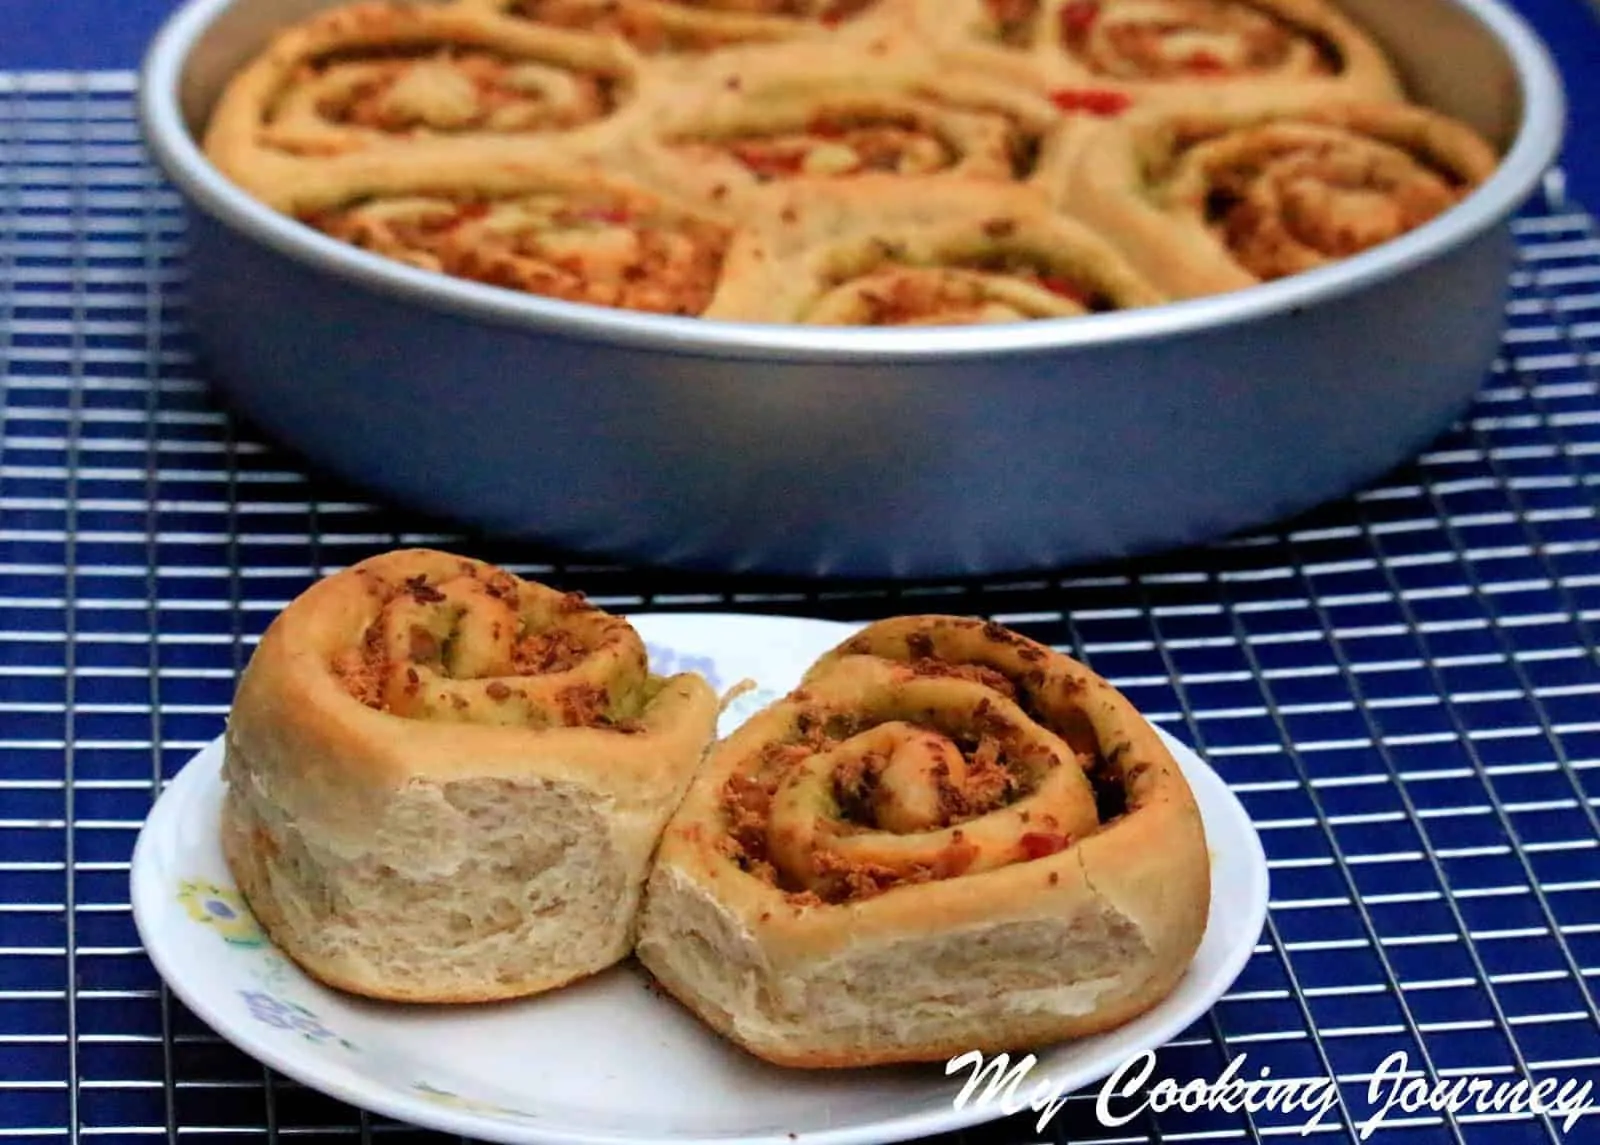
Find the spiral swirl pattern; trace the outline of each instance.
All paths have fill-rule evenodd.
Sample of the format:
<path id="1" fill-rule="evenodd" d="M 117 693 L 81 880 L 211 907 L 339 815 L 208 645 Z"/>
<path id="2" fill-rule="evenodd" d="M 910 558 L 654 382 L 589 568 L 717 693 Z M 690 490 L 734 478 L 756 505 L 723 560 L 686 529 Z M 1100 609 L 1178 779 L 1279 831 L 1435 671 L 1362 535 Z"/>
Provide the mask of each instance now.
<path id="1" fill-rule="evenodd" d="M 610 726 L 626 730 L 643 705 L 648 673 L 644 644 L 627 621 L 595 608 L 580 596 L 557 591 L 484 566 L 435 562 L 438 566 L 395 583 L 373 585 L 382 603 L 358 644 L 336 656 L 331 668 L 351 694 L 369 707 L 405 718 L 529 728 Z"/>
<path id="2" fill-rule="evenodd" d="M 1092 226 L 1112 236 L 1134 267 L 1170 297 L 1192 298 L 1238 290 L 1338 263 L 1414 232 L 1459 203 L 1495 173 L 1499 159 L 1491 147 L 1466 126 L 1418 107 L 1383 103 L 1333 103 L 1307 98 L 1276 108 L 1187 112 L 1142 111 L 1083 130 L 1041 162 L 1058 182 L 1060 200 Z"/>
<path id="3" fill-rule="evenodd" d="M 728 853 L 740 867 L 803 901 L 834 904 L 871 898 L 899 886 L 980 874 L 1058 854 L 1127 811 L 1126 789 L 1114 771 L 1116 747 L 1101 741 L 1071 698 L 1074 690 L 1051 655 L 999 626 L 951 618 L 912 618 L 883 624 L 818 664 L 778 709 L 758 750 L 725 780 L 723 807 Z"/>
<path id="4" fill-rule="evenodd" d="M 982 0 L 981 28 L 985 37 L 1009 49 L 1059 54 L 1091 75 L 1111 80 L 1164 82 L 1198 79 L 1321 79 L 1339 75 L 1345 67 L 1344 52 L 1320 19 L 1327 11 L 1300 0 Z"/>
<path id="5" fill-rule="evenodd" d="M 637 904 L 661 830 L 690 782 L 715 731 L 717 696 L 702 676 L 650 674 L 643 641 L 626 619 L 482 561 L 432 549 L 401 549 L 372 556 L 310 584 L 271 621 L 240 676 L 224 736 L 222 848 L 230 871 L 272 941 L 313 977 L 343 991 L 402 1002 L 463 1004 L 523 997 L 557 988 L 619 962 L 632 949 Z"/>
<path id="6" fill-rule="evenodd" d="M 295 157 L 330 157 L 382 147 L 440 140 L 478 140 L 568 132 L 608 120 L 628 101 L 632 83 L 629 61 L 606 39 L 564 31 L 524 27 L 465 9 L 368 0 L 325 12 L 286 32 L 227 92 L 208 131 L 208 147 L 229 162 L 250 167 L 252 152 Z"/>
<path id="7" fill-rule="evenodd" d="M 693 160 L 725 155 L 741 165 L 758 183 L 799 176 L 843 176 L 865 171 L 884 171 L 908 175 L 925 175 L 952 169 L 969 157 L 961 155 L 957 141 L 941 130 L 924 109 L 911 102 L 902 107 L 835 107 L 819 113 L 807 123 L 721 139 L 679 143 L 678 150 Z M 984 166 L 1010 166 L 1003 124 L 995 131 L 982 133 L 991 137 L 976 160 Z"/>
<path id="8" fill-rule="evenodd" d="M 793 690 L 716 744 L 663 835 L 648 888 L 635 954 L 669 991 L 733 1041 L 777 1064 L 834 1067 L 948 1059 L 966 1046 L 1012 1051 L 1108 1029 L 1147 1009 L 1176 983 L 1199 943 L 1211 901 L 1204 827 L 1187 780 L 1153 728 L 1108 683 L 1068 657 L 995 623 L 952 616 L 907 616 L 872 624 L 818 659 Z"/>
<path id="9" fill-rule="evenodd" d="M 1236 261 L 1259 280 L 1274 280 L 1342 260 L 1407 234 L 1454 206 L 1494 168 L 1492 156 L 1479 153 L 1468 138 L 1443 151 L 1429 147 L 1430 134 L 1371 116 L 1324 116 L 1279 120 L 1204 134 L 1179 146 L 1164 185 L 1171 201 L 1200 209 L 1206 226 L 1219 236 Z"/>
<path id="10" fill-rule="evenodd" d="M 596 187 L 583 190 L 554 190 L 496 197 L 427 193 L 373 197 L 307 214 L 304 220 L 331 236 L 427 270 L 562 300 L 666 314 L 699 315 L 717 288 L 728 238 L 724 229 L 712 222 L 665 208 L 647 197 Z"/>
<path id="11" fill-rule="evenodd" d="M 942 326 L 1066 319 L 1237 289 L 1318 267 L 1405 235 L 1453 206 L 1499 162 L 1491 147 L 1459 122 L 1425 129 L 1449 156 L 1416 163 L 1414 141 L 1331 116 L 1295 127 L 1263 121 L 1369 104 L 1397 122 L 1416 111 L 1379 43 L 1326 0 L 439 0 L 358 0 L 319 11 L 282 33 L 231 81 L 205 131 L 205 150 L 220 170 L 263 202 L 344 241 L 433 272 L 563 301 L 664 314 L 767 323 L 866 326 Z M 1223 121 L 1173 145 L 1163 118 Z M 1151 210 L 1195 233 L 1172 242 Z M 1253 143 L 1221 137 L 1254 128 Z M 552 169 L 563 190 L 547 194 Z"/>
<path id="12" fill-rule="evenodd" d="M 1313 91 L 1323 99 L 1405 100 L 1402 82 L 1386 52 L 1365 30 L 1345 16 L 1336 0 L 924 0 L 920 16 L 925 34 L 946 39 L 952 57 L 1021 81 L 1049 86 L 1066 111 L 1112 116 L 1134 106 L 1182 108 L 1247 105 Z"/>
<path id="13" fill-rule="evenodd" d="M 1054 736 L 988 695 L 983 687 L 943 681 L 919 681 L 871 697 L 862 715 L 866 727 L 837 742 L 825 739 L 784 773 L 771 797 L 764 838 L 754 841 L 782 885 L 798 887 L 828 901 L 860 898 L 902 883 L 977 873 L 1055 853 L 1098 826 L 1093 793 L 1075 755 Z"/>
<path id="14" fill-rule="evenodd" d="M 563 129 L 599 120 L 614 109 L 614 91 L 609 80 L 540 62 L 508 60 L 491 52 L 444 48 L 410 55 L 347 60 L 304 68 L 295 87 L 284 96 L 263 138 L 288 152 L 324 153 L 358 145 L 348 137 L 360 132 L 388 135 L 445 134 L 465 131 L 526 132 Z"/>
<path id="15" fill-rule="evenodd" d="M 1002 196 L 1000 187 L 978 182 L 953 182 L 896 206 L 884 206 L 881 188 L 868 181 L 841 187 L 801 180 L 789 188 L 793 227 L 777 239 L 764 235 L 741 235 L 729 250 L 729 277 L 707 313 L 709 317 L 854 326 L 938 326 L 1017 322 L 1078 316 L 1149 304 L 1160 296 L 1108 245 L 1068 220 L 1032 210 L 1021 195 Z M 870 211 L 854 206 L 858 194 L 880 203 Z"/>
<path id="16" fill-rule="evenodd" d="M 896 261 L 894 248 L 869 240 L 861 249 L 835 251 L 837 270 L 828 276 L 845 280 L 822 289 L 805 310 L 802 321 L 812 325 L 877 326 L 957 325 L 1005 323 L 1076 316 L 1116 308 L 1096 287 L 1058 272 L 1046 262 L 998 253 L 930 265 Z"/>
<path id="17" fill-rule="evenodd" d="M 1244 0 L 1067 0 L 1055 7 L 1054 25 L 1046 31 L 1062 49 L 1099 76 L 1131 80 L 1258 77 L 1298 79 L 1332 76 L 1341 69 L 1338 50 L 1326 37 L 1267 6 Z"/>
<path id="18" fill-rule="evenodd" d="M 711 77 L 695 96 L 660 109 L 631 158 L 649 179 L 685 197 L 714 204 L 730 218 L 770 217 L 752 190 L 794 180 L 850 181 L 891 176 L 919 184 L 953 178 L 1022 185 L 1030 178 L 1045 135 L 1059 122 L 1059 111 L 1041 95 L 976 77 L 942 78 L 923 56 L 902 50 L 859 57 L 848 55 L 826 58 L 794 50 L 781 66 L 757 57 L 738 59 Z"/>

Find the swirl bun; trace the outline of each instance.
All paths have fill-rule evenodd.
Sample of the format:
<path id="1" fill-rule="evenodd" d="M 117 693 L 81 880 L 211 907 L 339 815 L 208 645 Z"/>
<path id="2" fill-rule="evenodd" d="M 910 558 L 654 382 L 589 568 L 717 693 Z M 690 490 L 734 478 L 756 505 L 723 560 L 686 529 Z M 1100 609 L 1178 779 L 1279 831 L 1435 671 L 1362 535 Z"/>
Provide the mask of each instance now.
<path id="1" fill-rule="evenodd" d="M 789 1066 L 838 1067 L 944 1059 L 969 1050 L 1015 1050 L 1109 1029 L 1150 1008 L 1177 984 L 1198 947 L 1210 904 L 1209 862 L 1203 826 L 1187 782 L 1157 734 L 1111 686 L 1071 659 L 991 622 L 925 615 L 873 625 L 819 660 L 796 689 L 716 746 L 664 835 L 646 893 L 637 956 L 668 990 L 719 1032 L 763 1059 Z"/>
<path id="2" fill-rule="evenodd" d="M 495 157 L 509 141 L 540 144 L 561 137 L 570 147 L 587 136 L 611 131 L 618 114 L 630 104 L 639 81 L 636 56 L 620 41 L 570 30 L 506 20 L 464 6 L 362 0 L 319 13 L 285 30 L 229 84 L 207 126 L 203 145 L 220 169 L 254 194 L 270 196 L 280 182 L 297 178 L 340 157 L 377 150 L 402 153 L 423 165 L 446 166 L 470 157 Z"/>
<path id="3" fill-rule="evenodd" d="M 394 164 L 386 156 L 367 156 L 285 185 L 284 192 L 301 222 L 349 244 L 425 270 L 556 299 L 659 313 L 695 316 L 707 306 L 719 288 L 732 231 L 708 215 L 628 181 L 607 178 L 577 165 L 559 165 L 530 159 L 464 162 L 439 170 Z"/>
<path id="4" fill-rule="evenodd" d="M 1059 136 L 1041 163 L 1062 204 L 1110 238 L 1156 285 L 1177 298 L 1235 290 L 1329 265 L 1401 237 L 1449 210 L 1493 175 L 1499 161 L 1494 149 L 1468 126 L 1423 108 L 1405 104 L 1303 103 L 1225 112 L 1132 113 L 1119 120 L 1084 124 Z"/>
<path id="5" fill-rule="evenodd" d="M 1136 104 L 1162 107 L 1225 106 L 1236 100 L 1313 93 L 1320 98 L 1392 100 L 1402 98 L 1402 87 L 1389 59 L 1371 37 L 1328 0 L 922 0 L 925 33 L 947 43 L 953 58 L 1072 93 L 1087 90 L 1121 96 Z"/>
<path id="6" fill-rule="evenodd" d="M 767 217 L 757 190 L 796 179 L 848 182 L 863 178 L 882 183 L 888 175 L 917 181 L 953 178 L 1020 184 L 1029 180 L 1044 138 L 1059 124 L 1060 112 L 1041 94 L 981 76 L 942 74 L 933 56 L 909 47 L 853 48 L 830 43 L 789 45 L 784 51 L 723 52 L 688 81 L 663 90 L 650 124 L 631 136 L 628 165 L 646 180 L 688 200 L 714 204 L 736 222 Z"/>
<path id="7" fill-rule="evenodd" d="M 237 884 L 273 941 L 310 973 L 332 986 L 373 997 L 420 1002 L 478 1002 L 539 993 L 598 971 L 624 958 L 632 944 L 637 904 L 653 847 L 713 734 L 718 701 L 700 676 L 652 677 L 642 643 L 630 624 L 583 601 L 478 562 L 422 549 L 382 555 L 334 575 L 299 596 L 268 628 L 241 679 L 225 739 L 224 851 Z"/>
<path id="8" fill-rule="evenodd" d="M 1400 237 L 1447 210 L 1495 169 L 1500 156 L 1469 126 L 1413 104 L 1381 43 L 1330 0 L 412 0 L 346 0 L 286 27 L 229 81 L 204 131 L 205 152 L 221 171 L 261 202 L 348 244 L 459 279 L 575 303 L 728 322 L 852 326 L 991 324 L 1066 319 L 1227 291 L 1317 268 Z M 554 185 L 584 201 L 571 211 L 549 195 Z"/>
<path id="9" fill-rule="evenodd" d="M 914 195 L 894 195 L 895 176 L 862 176 L 848 183 L 803 179 L 773 186 L 767 207 L 778 221 L 768 228 L 744 230 L 730 243 L 722 286 L 703 316 L 740 321 L 869 326 L 954 325 L 1042 320 L 1153 305 L 1165 299 L 1115 248 L 1072 219 L 1041 209 L 1031 195 L 1012 185 L 957 179 L 924 182 Z"/>

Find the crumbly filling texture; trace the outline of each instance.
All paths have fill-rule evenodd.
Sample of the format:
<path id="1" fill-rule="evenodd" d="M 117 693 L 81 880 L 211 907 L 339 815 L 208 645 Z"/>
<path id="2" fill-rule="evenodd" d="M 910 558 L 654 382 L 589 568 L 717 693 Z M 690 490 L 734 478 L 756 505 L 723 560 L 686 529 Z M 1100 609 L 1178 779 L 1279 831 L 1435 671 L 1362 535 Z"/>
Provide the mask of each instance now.
<path id="1" fill-rule="evenodd" d="M 619 629 L 626 625 L 600 612 L 579 592 L 559 596 L 547 615 L 524 609 L 515 577 L 498 570 L 486 574 L 465 564 L 460 575 L 437 581 L 420 574 L 397 584 L 368 583 L 380 606 L 357 643 L 333 656 L 328 668 L 350 696 L 373 710 L 410 718 L 448 718 L 459 722 L 609 728 L 631 735 L 643 730 L 640 713 L 658 687 Z"/>
<path id="2" fill-rule="evenodd" d="M 336 240 L 434 274 L 566 303 L 713 321 L 829 327 L 952 327 L 1057 321 L 1145 307 L 1311 271 L 1401 238 L 1452 208 L 1493 171 L 1498 151 L 1468 125 L 1406 99 L 1379 42 L 1333 10 L 1269 0 L 951 0 L 948 21 L 938 3 L 878 0 L 446 0 L 440 5 L 368 0 L 319 12 L 290 31 L 264 85 L 231 86 L 206 147 L 244 185 Z M 1172 212 L 1163 182 L 1139 179 L 1139 163 L 1182 164 L 1182 155 L 1149 158 L 1144 136 L 1180 121 L 1247 106 L 1250 92 L 1291 120 L 1314 98 L 1316 113 L 1348 115 L 1349 147 L 1275 153 L 1270 162 L 1206 160 L 1210 185 Z M 1027 230 L 1029 250 L 1005 242 L 872 261 L 836 273 L 835 247 L 912 239 L 924 247 L 984 228 L 993 212 Z M 1397 157 L 1384 149 L 1448 153 L 1444 166 Z M 1396 143 L 1397 134 L 1433 136 L 1418 149 Z"/>
<path id="3" fill-rule="evenodd" d="M 566 194 L 553 191 L 500 198 L 430 195 L 383 197 L 306 215 L 302 221 L 341 241 L 439 273 L 568 301 L 673 315 L 694 316 L 705 308 L 718 286 L 729 239 L 726 229 L 711 222 L 658 209 L 653 204 L 592 192 Z"/>
<path id="4" fill-rule="evenodd" d="M 1118 288 L 1095 263 L 1062 257 L 1018 235 L 1016 219 L 997 216 L 984 221 L 965 238 L 940 247 L 880 237 L 854 253 L 842 253 L 833 266 L 819 272 L 816 293 L 804 308 L 803 318 L 810 323 L 869 326 L 962 325 L 1023 321 L 1106 312 L 1123 308 Z"/>
<path id="5" fill-rule="evenodd" d="M 1026 180 L 1036 168 L 1041 140 L 1038 128 L 995 110 L 966 107 L 949 107 L 955 119 L 942 123 L 936 96 L 923 96 L 911 107 L 852 106 L 844 101 L 816 108 L 808 119 L 779 122 L 759 130 L 697 136 L 690 134 L 673 141 L 676 152 L 698 161 L 733 159 L 757 184 L 794 179 L 844 179 L 860 175 L 928 176 L 953 171 L 969 163 L 980 163 L 986 177 L 1003 174 L 1016 181 Z"/>
<path id="6" fill-rule="evenodd" d="M 541 61 L 511 58 L 483 49 L 447 46 L 422 49 L 374 49 L 339 53 L 301 65 L 295 83 L 316 91 L 315 109 L 325 121 L 394 134 L 448 133 L 467 130 L 512 132 L 563 129 L 600 119 L 616 110 L 619 93 L 615 78 Z"/>
<path id="7" fill-rule="evenodd" d="M 1065 760 L 1031 744 L 985 703 L 963 718 L 957 731 L 946 717 L 884 719 L 829 707 L 801 689 L 788 698 L 797 705 L 788 736 L 767 744 L 726 780 L 721 791 L 719 851 L 741 870 L 784 891 L 787 901 L 798 907 L 863 901 L 894 889 L 1057 854 L 1085 835 L 1083 818 L 1073 831 L 1040 795 L 1054 766 L 1082 768 L 1095 795 L 1087 830 L 1102 829 L 1130 811 L 1118 747 L 1108 753 L 1075 753 Z M 950 662 L 929 656 L 909 660 L 904 672 L 919 678 L 954 678 L 977 683 L 1020 705 L 1031 720 L 1027 685 L 986 664 Z M 824 759 L 823 777 L 798 804 L 821 824 L 795 817 L 796 794 Z"/>
<path id="8" fill-rule="evenodd" d="M 1264 122 L 1178 135 L 1160 163 L 1165 184 L 1201 196 L 1192 208 L 1239 264 L 1263 281 L 1276 280 L 1356 255 L 1414 231 L 1459 203 L 1476 184 L 1426 149 L 1426 139 L 1381 138 L 1338 123 L 1284 115 Z"/>
<path id="9" fill-rule="evenodd" d="M 1044 36 L 1096 74 L 1121 81 L 1226 78 L 1288 72 L 1304 76 L 1330 76 L 1340 74 L 1344 64 L 1337 47 L 1319 30 L 1301 25 L 1266 6 L 1243 0 L 1070 0 L 1055 6 L 1039 0 L 985 0 L 989 36 L 1008 47 L 1031 48 Z"/>

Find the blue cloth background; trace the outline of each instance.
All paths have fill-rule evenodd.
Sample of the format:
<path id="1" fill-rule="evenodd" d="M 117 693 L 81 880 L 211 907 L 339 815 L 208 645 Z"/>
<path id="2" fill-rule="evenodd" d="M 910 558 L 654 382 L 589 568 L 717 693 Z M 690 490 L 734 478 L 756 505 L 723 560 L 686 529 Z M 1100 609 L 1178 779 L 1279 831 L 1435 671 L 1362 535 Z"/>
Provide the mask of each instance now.
<path id="1" fill-rule="evenodd" d="M 113 69 L 135 67 L 149 37 L 179 0 L 0 0 L 0 69 Z M 1511 0 L 1544 37 L 1559 60 L 1569 88 L 1573 114 L 1566 161 L 1571 193 L 1592 207 L 1600 204 L 1600 144 L 1592 130 L 1583 130 L 1600 116 L 1600 22 L 1589 0 Z"/>

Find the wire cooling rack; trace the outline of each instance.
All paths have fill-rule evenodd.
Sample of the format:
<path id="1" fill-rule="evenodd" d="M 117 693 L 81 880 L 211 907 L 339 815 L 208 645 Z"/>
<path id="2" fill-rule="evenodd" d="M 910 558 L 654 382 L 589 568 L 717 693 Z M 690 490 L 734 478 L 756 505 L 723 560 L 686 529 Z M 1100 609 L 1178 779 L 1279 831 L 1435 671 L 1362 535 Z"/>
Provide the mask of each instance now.
<path id="1" fill-rule="evenodd" d="M 1522 251 L 1503 356 L 1471 416 L 1416 462 L 1359 497 L 1263 535 L 1134 565 L 1008 582 L 833 587 L 648 573 L 468 541 L 313 482 L 218 409 L 192 367 L 185 337 L 180 211 L 139 150 L 128 73 L 0 75 L 0 415 L 0 1138 L 293 1140 L 428 1134 L 354 1111 L 265 1071 L 218 1039 L 167 995 L 139 946 L 128 908 L 127 866 L 135 835 L 160 784 L 221 729 L 236 670 L 271 616 L 316 576 L 396 543 L 451 544 L 625 610 L 710 608 L 863 619 L 914 609 L 984 613 L 1083 656 L 1153 718 L 1202 750 L 1253 813 L 1272 863 L 1271 917 L 1245 974 L 1218 1007 L 1162 1053 L 1155 1077 L 1215 1079 L 1241 1053 L 1243 1078 L 1339 1079 L 1344 1102 L 1316 1132 L 1349 1139 L 1369 1123 L 1368 1079 L 1393 1052 L 1429 1078 L 1600 1080 L 1600 820 L 1599 525 L 1600 454 L 1600 235 L 1591 216 L 1563 202 L 1558 178 L 1518 223 Z M 1073 1099 L 1045 1135 L 1074 1142 L 1253 1141 L 1301 1133 L 1305 1114 L 1165 1111 L 1113 1128 L 1096 1123 L 1092 1092 Z M 1547 1116 L 1391 1111 L 1373 1141 L 1506 1144 L 1600 1141 L 1600 1113 L 1568 1129 Z M 972 1143 L 1037 1140 L 1027 1114 L 963 1136 Z"/>

